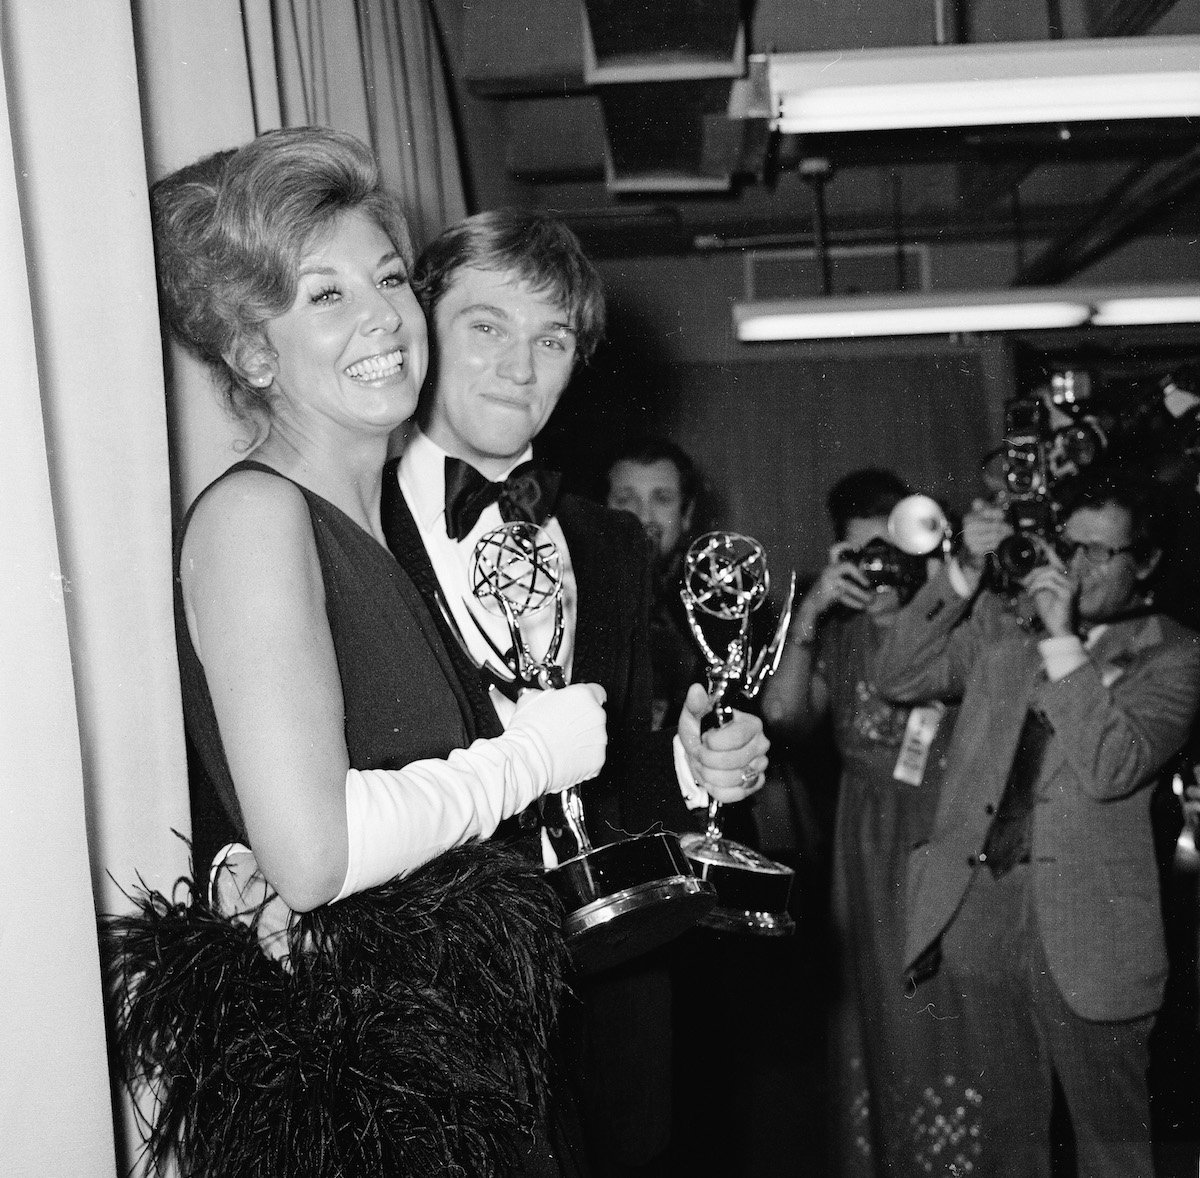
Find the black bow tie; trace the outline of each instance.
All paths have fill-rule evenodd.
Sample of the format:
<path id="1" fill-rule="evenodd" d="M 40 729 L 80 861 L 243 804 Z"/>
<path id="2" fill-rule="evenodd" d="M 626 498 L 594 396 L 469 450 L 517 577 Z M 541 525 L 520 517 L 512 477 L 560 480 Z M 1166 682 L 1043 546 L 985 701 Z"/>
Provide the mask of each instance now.
<path id="1" fill-rule="evenodd" d="M 523 520 L 540 525 L 552 514 L 558 497 L 562 477 L 559 472 L 537 468 L 532 462 L 523 463 L 501 482 L 491 482 L 473 466 L 457 458 L 447 457 L 445 461 L 445 514 L 447 534 L 453 540 L 462 540 L 474 527 L 485 507 L 494 502 L 498 504 L 503 521 Z"/>

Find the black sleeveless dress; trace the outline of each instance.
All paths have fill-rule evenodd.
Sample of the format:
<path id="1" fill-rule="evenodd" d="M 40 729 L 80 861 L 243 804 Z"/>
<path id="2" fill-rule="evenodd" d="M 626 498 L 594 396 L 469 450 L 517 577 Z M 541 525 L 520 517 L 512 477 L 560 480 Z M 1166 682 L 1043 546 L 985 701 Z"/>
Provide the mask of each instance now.
<path id="1" fill-rule="evenodd" d="M 346 742 L 352 769 L 394 769 L 421 758 L 445 758 L 453 749 L 467 746 L 476 736 L 471 710 L 424 602 L 393 556 L 338 507 L 295 482 L 308 504 L 325 590 L 326 608 L 344 693 Z M 175 548 L 175 611 L 184 708 L 192 758 L 193 849 L 196 871 L 206 870 L 215 851 L 228 842 L 247 838 L 203 669 L 188 634 L 179 584 L 179 564 L 183 538 L 195 507 L 194 503 L 184 519 Z M 220 478 L 241 470 L 258 470 L 282 476 L 263 464 L 250 460 L 237 463 Z"/>
<path id="2" fill-rule="evenodd" d="M 575 1143 L 556 1101 L 547 1126 L 551 1039 L 567 966 L 557 905 L 538 867 L 498 840 L 457 847 L 398 880 L 294 917 L 287 955 L 273 962 L 259 951 L 255 927 L 214 913 L 204 897 L 211 855 L 228 841 L 248 841 L 202 665 L 187 632 L 179 580 L 180 553 L 195 504 L 185 517 L 175 548 L 176 625 L 192 784 L 194 880 L 184 898 L 142 891 L 135 913 L 105 920 L 106 964 L 116 997 L 116 1046 L 135 1089 L 148 1078 L 157 1086 L 156 1116 L 146 1143 L 152 1158 L 178 1157 L 184 1172 L 203 1178 L 245 1173 L 354 1178 L 396 1173 L 496 1174 L 558 1178 L 579 1173 Z M 477 722 L 427 607 L 396 559 L 335 505 L 297 483 L 308 505 L 345 701 L 345 737 L 352 768 L 397 769 L 418 758 L 443 758 L 475 738 Z M 286 477 L 258 462 L 242 461 L 225 473 L 254 469 Z"/>

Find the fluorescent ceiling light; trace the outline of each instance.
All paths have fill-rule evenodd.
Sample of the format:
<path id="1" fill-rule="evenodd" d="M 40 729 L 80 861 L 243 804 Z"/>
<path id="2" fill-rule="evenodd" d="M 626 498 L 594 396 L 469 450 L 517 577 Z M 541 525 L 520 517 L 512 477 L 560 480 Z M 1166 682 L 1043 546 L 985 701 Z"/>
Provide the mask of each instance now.
<path id="1" fill-rule="evenodd" d="M 1074 288 L 1021 288 L 1005 290 L 842 296 L 771 301 L 750 301 L 733 305 L 733 318 L 738 341 L 751 342 L 994 332 L 1151 324 L 1200 323 L 1200 284 L 1164 284 L 1134 287 Z"/>
<path id="2" fill-rule="evenodd" d="M 833 53 L 790 53 L 767 55 L 767 70 L 774 129 L 794 134 L 1055 122 L 1200 117 L 1200 36 L 1169 36 L 954 45 Z"/>
<path id="3" fill-rule="evenodd" d="M 1200 291 L 1194 288 L 1186 291 L 1172 291 L 1103 297 L 1098 300 L 1091 322 L 1097 326 L 1195 323 L 1200 321 Z"/>
<path id="4" fill-rule="evenodd" d="M 824 298 L 735 304 L 733 311 L 737 338 L 744 342 L 1005 331 L 1078 327 L 1089 320 L 1091 304 L 1074 298 L 1069 291 L 1057 290 L 1045 295 L 1035 291 L 1011 292 L 1007 291 L 952 293 L 942 296 L 922 294 L 883 296 L 831 296 Z"/>

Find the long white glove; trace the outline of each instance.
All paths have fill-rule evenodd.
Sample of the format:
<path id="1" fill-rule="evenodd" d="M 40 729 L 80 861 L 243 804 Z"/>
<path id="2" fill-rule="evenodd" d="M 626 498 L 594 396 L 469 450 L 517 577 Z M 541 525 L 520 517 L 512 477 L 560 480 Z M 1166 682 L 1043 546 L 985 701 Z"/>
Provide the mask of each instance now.
<path id="1" fill-rule="evenodd" d="M 335 901 L 407 873 L 452 847 L 476 837 L 488 838 L 503 819 L 518 813 L 543 793 L 560 791 L 595 776 L 603 766 L 607 741 L 603 688 L 593 684 L 576 684 L 557 691 L 527 692 L 520 699 L 503 736 L 477 740 L 466 749 L 454 750 L 447 758 L 415 761 L 398 770 L 349 770 L 346 780 L 346 807 L 349 844 L 347 875 Z"/>

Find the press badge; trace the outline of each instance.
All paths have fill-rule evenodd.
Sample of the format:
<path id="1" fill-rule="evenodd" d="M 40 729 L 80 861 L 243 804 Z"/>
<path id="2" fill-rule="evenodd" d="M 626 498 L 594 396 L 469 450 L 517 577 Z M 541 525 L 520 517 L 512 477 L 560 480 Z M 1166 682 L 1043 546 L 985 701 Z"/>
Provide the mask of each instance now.
<path id="1" fill-rule="evenodd" d="M 913 708 L 910 712 L 900 750 L 892 775 L 894 779 L 915 786 L 922 783 L 930 751 L 942 717 L 946 709 L 944 704 L 938 703 Z"/>

